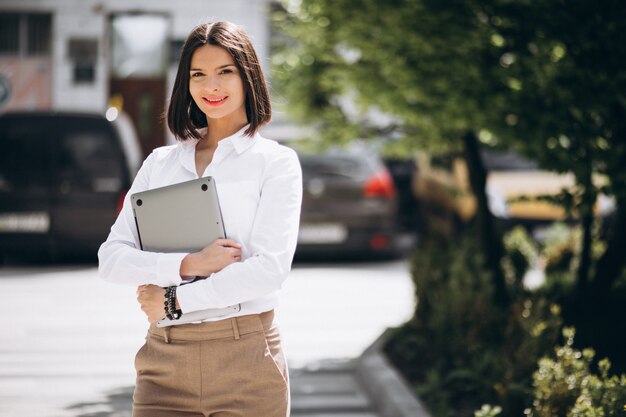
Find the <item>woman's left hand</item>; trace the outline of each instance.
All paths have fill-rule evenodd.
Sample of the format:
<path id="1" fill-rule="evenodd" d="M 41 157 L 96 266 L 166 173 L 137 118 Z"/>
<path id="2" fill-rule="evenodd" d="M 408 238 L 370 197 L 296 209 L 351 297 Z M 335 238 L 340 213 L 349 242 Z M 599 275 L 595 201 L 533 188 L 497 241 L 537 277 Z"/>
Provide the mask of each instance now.
<path id="1" fill-rule="evenodd" d="M 165 295 L 165 289 L 155 285 L 142 285 L 137 288 L 137 299 L 141 306 L 142 311 L 146 314 L 149 322 L 153 324 L 165 317 L 164 301 Z"/>

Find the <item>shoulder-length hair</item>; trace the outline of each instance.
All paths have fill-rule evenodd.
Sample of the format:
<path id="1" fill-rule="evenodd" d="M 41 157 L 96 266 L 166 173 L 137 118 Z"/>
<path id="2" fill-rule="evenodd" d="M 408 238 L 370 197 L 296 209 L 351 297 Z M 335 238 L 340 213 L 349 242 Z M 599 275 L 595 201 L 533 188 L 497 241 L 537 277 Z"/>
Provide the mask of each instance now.
<path id="1" fill-rule="evenodd" d="M 213 45 L 221 47 L 230 53 L 238 69 L 243 82 L 243 86 L 245 97 L 245 107 L 249 126 L 243 134 L 253 136 L 262 125 L 268 123 L 271 118 L 271 107 L 267 85 L 255 50 L 247 34 L 243 28 L 230 22 L 223 22 L 207 23 L 196 26 L 189 35 L 183 47 L 167 113 L 168 127 L 178 140 L 185 140 L 191 137 L 202 139 L 201 135 L 197 130 L 207 126 L 207 120 L 205 115 L 194 102 L 189 90 L 191 60 L 194 52 L 199 48 L 205 45 Z"/>

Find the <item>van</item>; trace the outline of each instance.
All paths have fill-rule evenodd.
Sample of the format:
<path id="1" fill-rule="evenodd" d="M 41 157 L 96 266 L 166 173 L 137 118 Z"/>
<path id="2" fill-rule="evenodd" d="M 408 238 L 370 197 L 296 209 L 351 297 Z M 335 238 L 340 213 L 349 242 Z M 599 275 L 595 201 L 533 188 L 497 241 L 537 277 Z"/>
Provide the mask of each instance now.
<path id="1" fill-rule="evenodd" d="M 0 260 L 6 257 L 28 259 L 95 258 L 99 246 L 106 238 L 141 162 L 141 150 L 130 119 L 122 112 L 111 121 L 98 113 L 37 112 L 8 113 L 0 115 Z"/>

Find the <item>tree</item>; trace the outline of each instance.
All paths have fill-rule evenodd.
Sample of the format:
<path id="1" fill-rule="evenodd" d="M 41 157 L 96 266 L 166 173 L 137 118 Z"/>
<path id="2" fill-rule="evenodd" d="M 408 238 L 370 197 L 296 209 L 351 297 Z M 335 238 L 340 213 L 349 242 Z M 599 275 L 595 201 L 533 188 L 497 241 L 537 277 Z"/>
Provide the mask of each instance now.
<path id="1" fill-rule="evenodd" d="M 624 269 L 624 257 L 619 254 L 626 240 L 626 168 L 623 163 L 626 156 L 626 74 L 623 69 L 626 62 L 626 10 L 620 1 L 612 0 L 597 2 L 589 0 L 577 1 L 560 0 L 553 2 L 505 2 L 488 11 L 491 24 L 500 36 L 504 71 L 516 87 L 512 90 L 508 114 L 502 114 L 500 118 L 509 122 L 503 133 L 509 137 L 530 139 L 516 144 L 519 149 L 536 158 L 547 168 L 561 172 L 572 171 L 577 179 L 578 189 L 566 196 L 574 204 L 582 219 L 583 239 L 577 278 L 578 294 L 585 294 L 590 285 L 593 208 L 599 192 L 603 191 L 616 198 L 618 209 L 617 220 L 605 254 L 597 264 L 595 278 L 591 283 L 593 291 L 601 299 Z M 601 175 L 609 180 L 604 184 L 593 180 Z"/>
<path id="2" fill-rule="evenodd" d="M 372 0 L 304 0 L 285 3 L 288 13 L 276 15 L 281 27 L 291 35 L 291 44 L 276 56 L 275 79 L 283 86 L 293 110 L 307 120 L 319 123 L 323 137 L 345 141 L 352 137 L 368 137 L 385 129 L 399 131 L 405 136 L 407 146 L 463 148 L 471 173 L 472 187 L 479 203 L 478 218 L 483 251 L 496 288 L 495 302 L 505 305 L 508 298 L 500 265 L 502 243 L 494 228 L 484 189 L 485 175 L 478 153 L 477 131 L 484 130 L 495 132 L 502 145 L 512 147 L 538 160 L 544 168 L 561 172 L 572 171 L 577 178 L 577 188 L 563 193 L 563 202 L 572 204 L 581 217 L 584 233 L 578 280 L 579 291 L 584 293 L 590 281 L 593 206 L 600 190 L 616 197 L 618 204 L 617 225 L 622 228 L 611 238 L 593 283 L 599 294 L 609 288 L 623 270 L 625 259 L 617 249 L 626 237 L 626 177 L 624 133 L 626 97 L 625 72 L 626 10 L 619 1 L 563 0 L 548 3 L 525 0 L 395 0 L 387 2 Z M 393 116 L 392 122 L 382 127 L 369 119 L 372 107 Z M 598 173 L 610 178 L 607 184 L 597 184 L 593 180 Z M 357 112 L 345 105 L 346 100 L 359 106 Z"/>
<path id="3" fill-rule="evenodd" d="M 485 191 L 486 173 L 480 157 L 477 130 L 488 125 L 496 113 L 487 110 L 504 102 L 507 86 L 493 82 L 493 73 L 499 63 L 491 39 L 491 28 L 478 22 L 472 2 L 455 1 L 433 2 L 400 0 L 391 2 L 340 0 L 305 0 L 296 9 L 286 8 L 294 14 L 278 16 L 283 28 L 297 41 L 282 54 L 277 55 L 276 78 L 283 86 L 296 112 L 305 116 L 304 120 L 320 121 L 321 132 L 327 137 L 346 137 L 346 127 L 363 138 L 379 132 L 368 116 L 373 108 L 394 116 L 397 123 L 391 127 L 403 134 L 408 145 L 431 148 L 464 149 L 471 171 L 471 183 L 478 200 L 480 235 L 487 266 L 493 277 L 495 290 L 494 299 L 498 305 L 506 306 L 509 300 L 501 267 L 502 241 L 493 224 L 493 217 L 489 211 Z M 345 97 L 359 106 L 360 112 L 351 112 L 344 103 Z"/>

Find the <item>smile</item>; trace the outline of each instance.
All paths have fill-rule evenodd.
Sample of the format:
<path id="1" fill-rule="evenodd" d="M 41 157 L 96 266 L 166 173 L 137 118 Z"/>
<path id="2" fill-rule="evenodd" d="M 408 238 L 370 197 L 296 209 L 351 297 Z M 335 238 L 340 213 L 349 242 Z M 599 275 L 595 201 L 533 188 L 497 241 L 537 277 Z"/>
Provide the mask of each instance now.
<path id="1" fill-rule="evenodd" d="M 203 97 L 204 102 L 208 104 L 210 106 L 218 106 L 225 102 L 228 97 L 229 96 L 225 96 L 223 97 L 209 98 Z"/>

